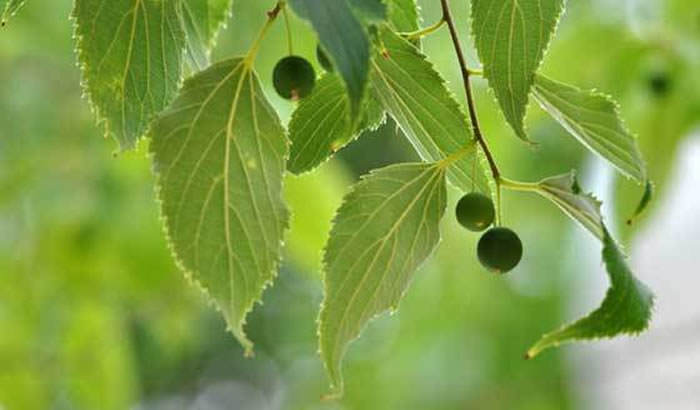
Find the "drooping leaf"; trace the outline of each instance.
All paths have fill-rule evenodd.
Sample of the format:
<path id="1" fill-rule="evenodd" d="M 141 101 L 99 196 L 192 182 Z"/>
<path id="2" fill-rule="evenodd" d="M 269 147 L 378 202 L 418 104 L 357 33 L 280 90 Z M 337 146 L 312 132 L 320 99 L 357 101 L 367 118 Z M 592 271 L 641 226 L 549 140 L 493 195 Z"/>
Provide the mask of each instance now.
<path id="1" fill-rule="evenodd" d="M 372 59 L 371 86 L 376 97 L 401 128 L 403 132 L 423 159 L 430 162 L 436 162 L 464 148 L 474 151 L 471 155 L 467 155 L 453 164 L 448 171 L 449 181 L 464 191 L 478 190 L 486 193 L 490 192 L 489 182 L 484 171 L 484 165 L 477 154 L 477 145 L 472 133 L 471 125 L 459 104 L 447 88 L 443 79 L 426 58 L 414 45 L 384 27 L 380 33 L 382 40 L 387 52 L 386 56 L 379 53 Z"/>
<path id="2" fill-rule="evenodd" d="M 185 273 L 204 288 L 222 312 L 230 329 L 249 353 L 253 347 L 243 330 L 246 315 L 260 298 L 264 289 L 276 275 L 284 232 L 288 224 L 288 213 L 281 194 L 287 149 L 287 140 L 277 115 L 264 96 L 256 76 L 242 58 L 234 58 L 216 64 L 186 81 L 177 99 L 155 122 L 150 133 L 152 140 L 151 147 L 165 227 L 175 257 Z"/>
<path id="3" fill-rule="evenodd" d="M 565 174 L 547 178 L 538 183 L 537 192 L 557 205 L 563 212 L 581 225 L 599 239 L 603 239 L 604 228 L 600 210 L 601 204 L 592 194 L 583 192 L 579 186 L 577 181 L 575 171 Z"/>
<path id="4" fill-rule="evenodd" d="M 384 116 L 383 111 L 374 101 L 368 98 L 363 109 L 362 120 L 354 127 L 350 118 L 350 106 L 345 89 L 340 78 L 336 75 L 330 73 L 323 76 L 317 83 L 311 94 L 302 100 L 293 115 L 289 125 L 289 137 L 292 143 L 287 169 L 296 174 L 302 173 L 313 169 L 327 159 L 335 152 L 357 137 L 361 132 L 367 129 L 374 129 L 382 123 Z"/>
<path id="5" fill-rule="evenodd" d="M 528 141 L 524 128 L 524 119 L 530 91 L 533 84 L 535 73 L 539 66 L 564 6 L 564 0 L 472 0 L 472 20 L 471 25 L 477 51 L 483 66 L 484 74 L 493 90 L 507 121 L 521 139 Z"/>
<path id="6" fill-rule="evenodd" d="M 139 137 L 143 135 L 153 117 L 170 103 L 175 96 L 181 79 L 182 51 L 185 45 L 185 40 L 178 17 L 178 0 L 76 0 L 73 15 L 76 25 L 77 50 L 82 72 L 82 79 L 99 121 L 104 122 L 106 136 L 113 136 L 119 143 L 122 150 L 132 148 Z"/>
<path id="7" fill-rule="evenodd" d="M 571 324 L 551 333 L 546 334 L 532 347 L 527 351 L 526 358 L 532 358 L 545 349 L 576 340 L 586 340 L 608 338 L 623 334 L 635 335 L 645 330 L 648 326 L 651 317 L 653 306 L 653 294 L 647 287 L 633 275 L 626 262 L 625 257 L 619 249 L 613 238 L 604 229 L 602 255 L 611 284 L 600 307 L 589 315 Z"/>
<path id="8" fill-rule="evenodd" d="M 547 112 L 581 143 L 590 150 L 609 162 L 623 174 L 642 184 L 646 179 L 646 168 L 635 137 L 626 129 L 619 116 L 617 105 L 608 96 L 592 91 L 583 91 L 579 89 L 550 79 L 541 75 L 536 75 L 533 96 L 543 109 Z"/>
<path id="9" fill-rule="evenodd" d="M 312 26 L 318 35 L 320 44 L 327 53 L 337 71 L 344 80 L 350 100 L 351 118 L 358 119 L 368 79 L 370 51 L 370 43 L 365 28 L 356 16 L 348 3 L 348 0 L 290 0 L 291 6 L 298 15 L 309 20 Z"/>
<path id="10" fill-rule="evenodd" d="M 215 42 L 216 36 L 219 30 L 224 24 L 230 12 L 232 0 L 181 0 L 180 7 L 181 8 L 180 15 L 183 28 L 186 35 L 186 54 L 188 62 L 193 70 L 203 70 L 209 63 L 209 57 L 210 51 Z"/>
<path id="11" fill-rule="evenodd" d="M 5 26 L 8 20 L 25 4 L 25 0 L 0 0 L 0 26 Z"/>
<path id="12" fill-rule="evenodd" d="M 319 322 L 320 352 L 330 378 L 334 395 L 342 394 L 341 361 L 349 343 L 357 337 L 370 319 L 386 310 L 395 310 L 415 271 L 432 252 L 439 240 L 439 223 L 444 213 L 446 201 L 445 172 L 439 165 L 426 163 L 391 165 L 371 173 L 358 183 L 346 197 L 336 216 L 324 257 L 325 278 L 325 295 Z"/>
<path id="13" fill-rule="evenodd" d="M 402 32 L 410 32 L 418 30 L 420 28 L 419 23 L 418 9 L 414 0 L 390 0 L 387 2 L 388 12 L 388 21 L 392 26 L 395 31 Z"/>

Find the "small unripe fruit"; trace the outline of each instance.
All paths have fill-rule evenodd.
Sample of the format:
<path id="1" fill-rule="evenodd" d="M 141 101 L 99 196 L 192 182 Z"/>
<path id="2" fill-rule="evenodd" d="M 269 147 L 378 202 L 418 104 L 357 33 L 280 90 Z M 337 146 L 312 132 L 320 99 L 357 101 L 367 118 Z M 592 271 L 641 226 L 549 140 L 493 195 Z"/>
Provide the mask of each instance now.
<path id="1" fill-rule="evenodd" d="M 275 89 L 280 96 L 286 99 L 297 100 L 306 96 L 312 91 L 315 83 L 315 72 L 311 64 L 304 58 L 297 56 L 287 56 L 279 61 L 276 65 L 273 72 L 273 84 Z"/>
<path id="2" fill-rule="evenodd" d="M 478 243 L 477 248 L 477 252 L 480 263 L 487 269 L 496 273 L 505 273 L 513 269 L 520 262 L 523 252 L 523 247 L 521 241 L 515 232 L 510 229 L 502 227 L 495 227 L 483 234 Z"/>
<path id="3" fill-rule="evenodd" d="M 462 197 L 457 204 L 456 209 L 456 218 L 461 225 L 470 230 L 476 232 L 484 230 L 493 223 L 495 215 L 495 210 L 492 200 L 486 195 L 476 192 L 472 192 Z"/>
<path id="4" fill-rule="evenodd" d="M 668 74 L 664 72 L 659 71 L 651 74 L 648 78 L 649 87 L 653 95 L 658 97 L 662 97 L 668 94 L 671 88 L 671 80 Z"/>
<path id="5" fill-rule="evenodd" d="M 327 55 L 322 48 L 320 44 L 318 44 L 316 48 L 316 56 L 319 63 L 322 67 L 324 69 L 329 72 L 333 72 L 334 71 L 333 66 L 330 60 Z"/>

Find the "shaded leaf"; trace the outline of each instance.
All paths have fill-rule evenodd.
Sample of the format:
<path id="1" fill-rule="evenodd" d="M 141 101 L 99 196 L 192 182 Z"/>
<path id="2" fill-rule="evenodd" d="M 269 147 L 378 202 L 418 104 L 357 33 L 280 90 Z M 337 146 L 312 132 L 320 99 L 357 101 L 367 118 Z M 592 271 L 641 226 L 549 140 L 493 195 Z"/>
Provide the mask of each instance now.
<path id="1" fill-rule="evenodd" d="M 73 15 L 76 22 L 77 51 L 82 72 L 82 79 L 99 121 L 104 122 L 106 135 L 114 137 L 119 143 L 122 150 L 132 148 L 139 137 L 144 134 L 152 118 L 170 103 L 176 94 L 181 77 L 182 51 L 185 45 L 185 40 L 178 17 L 177 0 L 76 0 Z"/>
<path id="2" fill-rule="evenodd" d="M 350 5 L 358 16 L 368 23 L 376 23 L 386 20 L 386 5 L 380 0 L 348 0 Z"/>
<path id="3" fill-rule="evenodd" d="M 534 79 L 534 75 L 539 66 L 564 6 L 563 0 L 472 0 L 472 33 L 475 39 L 476 48 L 483 67 L 484 74 L 493 90 L 507 121 L 522 140 L 528 140 L 524 130 L 524 119 L 529 95 Z"/>
<path id="4" fill-rule="evenodd" d="M 342 394 L 343 385 L 340 365 L 348 344 L 357 337 L 370 319 L 386 310 L 395 310 L 415 271 L 432 252 L 439 240 L 439 223 L 445 211 L 446 193 L 444 169 L 437 165 L 424 163 L 391 165 L 371 173 L 354 186 L 336 215 L 324 257 L 325 278 L 325 296 L 321 311 L 319 324 L 320 352 L 330 378 L 334 394 Z"/>
<path id="5" fill-rule="evenodd" d="M 312 26 L 318 35 L 320 43 L 332 62 L 334 67 L 344 80 L 350 100 L 351 115 L 354 120 L 359 117 L 368 77 L 370 52 L 370 43 L 365 29 L 354 13 L 346 0 L 290 0 L 291 6 L 298 15 L 309 20 Z"/>
<path id="6" fill-rule="evenodd" d="M 242 58 L 235 58 L 218 63 L 186 81 L 177 99 L 155 122 L 150 135 L 152 139 L 151 147 L 165 227 L 174 254 L 183 271 L 207 291 L 223 314 L 230 329 L 250 354 L 252 347 L 243 330 L 246 315 L 260 298 L 263 290 L 276 275 L 281 252 L 283 234 L 288 224 L 288 213 L 281 195 L 287 147 L 284 131 L 275 112 L 265 98 L 255 75 Z"/>
<path id="7" fill-rule="evenodd" d="M 618 248 L 613 238 L 604 229 L 602 255 L 611 284 L 600 307 L 589 315 L 561 329 L 545 335 L 527 352 L 526 357 L 531 359 L 546 348 L 555 347 L 566 342 L 604 338 L 609 338 L 622 334 L 638 334 L 647 328 L 651 317 L 653 306 L 653 295 L 649 289 L 633 275 L 626 262 L 625 257 Z"/>
<path id="8" fill-rule="evenodd" d="M 609 162 L 623 174 L 634 179 L 641 184 L 646 178 L 646 168 L 635 137 L 627 130 L 620 119 L 617 105 L 608 96 L 592 91 L 583 91 L 577 88 L 550 79 L 541 75 L 537 75 L 533 92 L 535 100 L 576 139 L 590 150 Z"/>
<path id="9" fill-rule="evenodd" d="M 388 20 L 394 30 L 398 32 L 410 32 L 418 30 L 420 28 L 419 23 L 418 9 L 414 0 L 390 0 L 387 2 L 388 12 Z"/>
<path id="10" fill-rule="evenodd" d="M 209 56 L 211 48 L 214 46 L 216 35 L 225 22 L 230 13 L 232 0 L 181 0 L 181 9 L 180 13 L 183 29 L 186 35 L 186 54 L 188 62 L 192 69 L 198 71 L 206 68 L 209 64 Z"/>
<path id="11" fill-rule="evenodd" d="M 374 129 L 382 123 L 384 118 L 383 110 L 372 100 L 368 98 L 363 109 L 362 120 L 354 127 L 350 118 L 350 106 L 345 89 L 340 78 L 336 75 L 330 73 L 323 76 L 317 83 L 310 95 L 301 100 L 289 124 L 289 137 L 292 143 L 288 165 L 290 171 L 297 174 L 311 170 L 326 160 L 334 153 L 350 142 L 366 129 Z"/>
<path id="12" fill-rule="evenodd" d="M 474 188 L 482 192 L 491 192 L 483 163 L 477 156 L 477 145 L 471 130 L 471 125 L 461 107 L 447 88 L 443 79 L 426 58 L 414 45 L 384 27 L 381 31 L 381 37 L 387 52 L 386 57 L 380 54 L 376 55 L 372 60 L 371 84 L 376 97 L 395 120 L 421 157 L 428 162 L 436 162 L 464 148 L 474 151 L 471 155 L 466 155 L 454 163 L 448 171 L 449 181 L 464 191 L 470 191 Z"/>
<path id="13" fill-rule="evenodd" d="M 599 239 L 603 239 L 604 229 L 600 210 L 601 204 L 592 194 L 588 193 L 582 192 L 577 181 L 575 171 L 565 174 L 547 178 L 537 184 L 537 192 L 541 195 L 555 203 L 563 212 L 581 225 Z"/>

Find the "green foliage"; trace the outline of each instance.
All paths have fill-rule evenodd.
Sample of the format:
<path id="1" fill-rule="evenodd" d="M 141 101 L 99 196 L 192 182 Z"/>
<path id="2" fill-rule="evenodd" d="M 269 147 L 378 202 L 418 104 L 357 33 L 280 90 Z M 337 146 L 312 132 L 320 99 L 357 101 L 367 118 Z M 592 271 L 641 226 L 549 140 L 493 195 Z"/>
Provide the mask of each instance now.
<path id="1" fill-rule="evenodd" d="M 578 340 L 584 340 L 615 337 L 620 334 L 638 334 L 647 328 L 650 320 L 653 306 L 653 295 L 649 289 L 633 275 L 626 262 L 624 256 L 613 239 L 608 232 L 604 229 L 602 257 L 610 280 L 611 285 L 600 307 L 587 316 L 571 324 L 551 333 L 546 334 L 534 345 L 527 351 L 526 358 L 532 358 L 548 347 L 558 346 L 562 343 Z"/>
<path id="2" fill-rule="evenodd" d="M 322 305 L 319 323 L 320 353 L 330 377 L 335 394 L 342 394 L 343 386 L 340 364 L 349 342 L 357 337 L 370 319 L 387 310 L 396 310 L 399 302 L 409 284 L 414 272 L 433 251 L 439 240 L 439 223 L 443 216 L 446 204 L 445 170 L 440 165 L 427 163 L 387 166 L 360 181 L 345 198 L 334 220 L 334 225 L 325 251 L 324 268 L 325 297 Z"/>
<path id="3" fill-rule="evenodd" d="M 0 0 L 0 26 L 4 26 L 7 22 L 24 4 L 26 0 Z"/>
<path id="4" fill-rule="evenodd" d="M 366 30 L 356 16 L 346 0 L 291 0 L 290 4 L 299 15 L 309 20 L 314 29 L 318 34 L 320 43 L 328 54 L 335 67 L 345 82 L 350 100 L 351 114 L 354 119 L 358 117 L 365 92 L 369 69 L 370 44 Z"/>
<path id="5" fill-rule="evenodd" d="M 368 99 L 363 108 L 363 114 L 359 124 L 353 126 L 350 116 L 350 106 L 345 89 L 339 77 L 332 72 L 321 77 L 313 91 L 309 96 L 302 100 L 295 111 L 289 124 L 289 137 L 292 143 L 288 165 L 288 170 L 296 174 L 310 171 L 326 160 L 334 153 L 358 136 L 363 131 L 376 129 L 385 119 L 384 113 L 377 105 L 374 99 Z"/>
<path id="6" fill-rule="evenodd" d="M 243 345 L 248 353 L 252 353 L 252 344 L 247 338 L 243 329 L 246 315 L 276 274 L 280 258 L 283 236 L 288 224 L 288 214 L 281 195 L 283 175 L 288 148 L 285 133 L 273 109 L 267 102 L 247 59 L 233 58 L 216 64 L 186 81 L 177 99 L 156 121 L 151 131 L 153 160 L 166 230 L 175 256 L 183 269 L 209 293 L 225 317 L 230 329 Z"/>
<path id="7" fill-rule="evenodd" d="M 636 139 L 624 126 L 619 116 L 617 105 L 608 97 L 599 93 L 582 91 L 576 88 L 547 78 L 541 75 L 536 75 L 533 96 L 541 106 L 581 143 L 590 150 L 608 161 L 617 169 L 625 175 L 642 184 L 646 178 L 646 169 Z"/>
<path id="8" fill-rule="evenodd" d="M 523 124 L 530 91 L 533 85 L 535 74 L 540 64 L 564 7 L 564 0 L 472 0 L 472 10 L 471 25 L 477 51 L 483 66 L 484 74 L 493 90 L 507 121 L 522 140 L 528 140 Z"/>
<path id="9" fill-rule="evenodd" d="M 440 29 L 440 23 L 421 31 L 415 0 L 280 0 L 267 12 L 265 24 L 245 57 L 234 57 L 212 64 L 209 56 L 218 32 L 231 14 L 232 0 L 75 0 L 74 12 L 76 47 L 84 88 L 99 121 L 124 150 L 135 147 L 141 136 L 147 134 L 165 233 L 178 267 L 211 298 L 247 355 L 253 352 L 245 320 L 277 275 L 288 225 L 293 225 L 286 252 L 294 264 L 313 271 L 322 265 L 324 294 L 318 324 L 320 352 L 335 395 L 343 392 L 342 362 L 348 347 L 376 315 L 396 310 L 418 268 L 430 257 L 440 240 L 440 224 L 446 208 L 448 180 L 461 194 L 469 192 L 479 199 L 477 215 L 460 200 L 456 217 L 463 225 L 483 230 L 502 214 L 502 188 L 540 194 L 603 242 L 603 258 L 612 284 L 601 307 L 582 320 L 545 336 L 528 352 L 528 358 L 563 342 L 641 332 L 649 324 L 653 296 L 633 275 L 603 223 L 600 201 L 580 188 L 574 172 L 529 182 L 506 179 L 485 139 L 508 127 L 527 142 L 524 121 L 530 93 L 540 106 L 583 145 L 612 164 L 621 174 L 647 186 L 635 217 L 651 202 L 652 186 L 636 137 L 624 126 L 617 105 L 610 97 L 557 82 L 537 73 L 564 7 L 564 0 L 472 0 L 471 29 L 484 74 L 507 123 L 479 122 L 470 79 L 482 73 L 466 66 L 447 1 L 439 2 L 453 42 L 439 47 L 455 48 L 467 97 L 464 108 L 415 37 Z M 355 184 L 340 204 L 342 178 L 322 166 L 316 175 L 289 176 L 311 172 L 360 135 L 378 130 L 383 124 L 396 124 L 396 131 L 383 127 L 374 137 L 402 134 L 424 162 L 404 162 L 372 171 Z M 255 57 L 279 16 L 287 13 L 287 4 L 314 29 L 313 43 L 327 53 L 327 72 L 317 79 L 307 55 L 286 56 L 261 85 L 254 69 Z M 483 234 L 476 249 L 479 261 L 490 270 L 503 273 L 514 268 L 523 256 L 523 244 L 513 230 L 497 226 Z M 106 375 L 101 383 L 132 394 L 131 381 L 116 375 L 129 372 L 119 366 L 127 352 L 115 351 L 76 371 Z M 78 316 L 95 334 L 125 327 L 109 313 L 92 316 L 93 301 L 77 307 Z M 286 130 L 276 107 L 265 96 L 268 79 L 283 98 L 297 100 Z M 68 362 L 78 364 L 83 349 L 95 351 L 77 327 L 69 327 Z M 670 98 L 679 86 L 656 79 L 650 84 L 655 100 Z M 2 23 L 23 5 L 21 0 L 0 1 Z M 95 408 L 100 396 L 87 393 L 70 401 Z M 687 129 L 698 110 L 689 109 L 680 123 Z M 293 206 L 296 220 L 290 221 L 283 191 Z M 81 230 L 79 243 L 91 243 L 89 229 Z M 114 330 L 104 340 L 119 339 L 119 330 Z M 388 161 L 383 153 L 362 153 Z M 326 242 L 322 264 L 318 249 Z M 129 405 L 113 398 L 116 408 Z M 459 274 L 468 261 L 459 259 Z M 329 215 L 338 206 L 332 226 Z M 521 171 L 520 162 L 507 169 Z"/>
<path id="10" fill-rule="evenodd" d="M 125 0 L 113 1 L 91 0 L 76 0 L 73 14 L 76 24 L 77 49 L 86 91 L 94 107 L 98 119 L 104 123 L 106 135 L 114 137 L 119 143 L 122 150 L 133 148 L 136 142 L 145 132 L 152 118 L 169 104 L 175 96 L 181 79 L 182 51 L 185 45 L 185 38 L 179 19 L 177 0 Z"/>
<path id="11" fill-rule="evenodd" d="M 447 88 L 443 79 L 435 70 L 432 65 L 416 47 L 396 34 L 385 28 L 380 34 L 387 55 L 377 53 L 372 60 L 372 68 L 371 83 L 378 100 L 397 123 L 420 156 L 426 161 L 438 161 L 462 150 L 467 150 L 467 154 L 456 161 L 448 171 L 449 181 L 464 191 L 470 191 L 474 186 L 479 192 L 489 193 L 490 189 L 482 164 L 478 159 L 476 142 L 471 131 L 471 126 L 462 109 Z"/>
<path id="12" fill-rule="evenodd" d="M 187 42 L 186 50 L 189 63 L 193 70 L 203 70 L 209 63 L 209 56 L 211 48 L 214 46 L 217 33 L 230 15 L 230 11 L 232 0 L 181 0 L 180 5 L 181 9 L 180 13 L 183 30 L 186 34 Z"/>

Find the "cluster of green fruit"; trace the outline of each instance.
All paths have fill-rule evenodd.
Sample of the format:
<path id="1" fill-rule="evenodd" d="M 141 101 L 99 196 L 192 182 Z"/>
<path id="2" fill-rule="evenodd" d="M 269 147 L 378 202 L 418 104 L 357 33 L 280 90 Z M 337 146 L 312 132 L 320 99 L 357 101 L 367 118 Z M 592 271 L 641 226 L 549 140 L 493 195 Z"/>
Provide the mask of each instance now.
<path id="1" fill-rule="evenodd" d="M 295 101 L 305 97 L 311 93 L 315 84 L 316 74 L 310 62 L 301 56 L 291 55 L 281 59 L 274 68 L 273 73 L 273 85 L 277 93 L 283 98 Z M 318 62 L 326 71 L 333 71 L 330 60 L 318 44 L 316 51 Z"/>
<path id="2" fill-rule="evenodd" d="M 505 273 L 513 269 L 520 262 L 523 252 L 522 242 L 516 233 L 508 228 L 495 226 L 491 228 L 482 235 L 477 246 L 477 253 L 480 263 L 487 269 L 496 273 Z M 456 207 L 456 218 L 461 225 L 472 231 L 481 232 L 493 224 L 495 217 L 495 209 L 492 200 L 481 193 L 473 192 L 462 197 Z"/>

